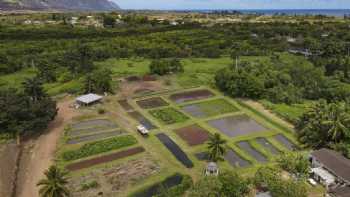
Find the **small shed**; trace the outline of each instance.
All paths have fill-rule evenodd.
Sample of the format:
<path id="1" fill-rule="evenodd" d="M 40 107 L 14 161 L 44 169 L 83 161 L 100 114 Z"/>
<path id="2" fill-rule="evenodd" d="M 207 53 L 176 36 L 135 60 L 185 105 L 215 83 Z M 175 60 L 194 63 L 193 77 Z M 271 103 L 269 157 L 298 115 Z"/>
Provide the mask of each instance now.
<path id="1" fill-rule="evenodd" d="M 78 97 L 77 99 L 76 97 L 76 102 L 81 105 L 89 105 L 97 102 L 101 100 L 103 97 L 99 95 L 90 93 L 90 94 L 83 95 Z"/>
<path id="2" fill-rule="evenodd" d="M 214 162 L 209 162 L 207 166 L 205 171 L 205 175 L 210 176 L 208 175 L 213 175 L 217 176 L 219 174 L 219 170 L 218 165 Z"/>

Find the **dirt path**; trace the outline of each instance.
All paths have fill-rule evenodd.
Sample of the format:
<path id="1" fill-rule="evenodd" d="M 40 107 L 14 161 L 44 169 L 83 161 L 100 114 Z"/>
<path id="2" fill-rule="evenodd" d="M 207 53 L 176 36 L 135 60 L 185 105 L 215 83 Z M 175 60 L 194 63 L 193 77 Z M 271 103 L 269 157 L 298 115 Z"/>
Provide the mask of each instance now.
<path id="1" fill-rule="evenodd" d="M 49 166 L 53 164 L 55 153 L 59 139 L 64 129 L 66 122 L 71 120 L 78 113 L 68 106 L 73 101 L 69 100 L 64 100 L 66 101 L 59 102 L 58 105 L 59 110 L 55 120 L 50 123 L 46 132 L 32 142 L 26 142 L 27 149 L 23 153 L 23 157 L 21 160 L 19 175 L 17 182 L 17 197 L 38 197 L 38 189 L 35 184 L 44 177 L 43 173 Z"/>

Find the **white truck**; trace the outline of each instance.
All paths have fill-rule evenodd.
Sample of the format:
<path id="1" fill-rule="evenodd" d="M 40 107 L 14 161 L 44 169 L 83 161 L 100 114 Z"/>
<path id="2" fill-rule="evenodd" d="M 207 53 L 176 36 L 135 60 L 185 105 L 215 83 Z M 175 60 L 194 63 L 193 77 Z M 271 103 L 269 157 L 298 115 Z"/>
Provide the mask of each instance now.
<path id="1" fill-rule="evenodd" d="M 137 126 L 138 133 L 139 132 L 143 135 L 147 135 L 149 132 L 149 130 L 145 127 L 142 125 L 141 125 Z"/>

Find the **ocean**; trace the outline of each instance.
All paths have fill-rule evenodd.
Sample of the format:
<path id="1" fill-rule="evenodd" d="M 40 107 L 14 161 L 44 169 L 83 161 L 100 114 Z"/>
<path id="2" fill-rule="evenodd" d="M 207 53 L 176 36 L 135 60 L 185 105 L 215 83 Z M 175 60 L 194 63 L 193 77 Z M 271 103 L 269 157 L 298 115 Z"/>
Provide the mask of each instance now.
<path id="1" fill-rule="evenodd" d="M 177 10 L 180 11 L 187 11 L 191 12 L 191 11 L 195 12 L 210 13 L 217 11 L 238 11 L 242 13 L 249 14 L 254 14 L 273 15 L 277 14 L 296 15 L 323 15 L 341 17 L 345 15 L 350 15 L 350 9 L 238 9 L 236 10 Z"/>

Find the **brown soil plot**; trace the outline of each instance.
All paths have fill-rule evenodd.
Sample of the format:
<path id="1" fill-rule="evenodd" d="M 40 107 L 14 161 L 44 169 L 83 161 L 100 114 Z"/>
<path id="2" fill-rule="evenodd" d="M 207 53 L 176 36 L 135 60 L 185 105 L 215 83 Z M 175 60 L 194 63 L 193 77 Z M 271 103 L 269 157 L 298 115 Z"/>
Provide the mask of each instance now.
<path id="1" fill-rule="evenodd" d="M 180 136 L 182 139 L 186 141 L 188 145 L 193 146 L 201 144 L 208 140 L 209 136 L 208 132 L 204 129 L 201 127 L 197 125 L 192 125 L 185 127 L 175 130 L 176 134 Z"/>
<path id="2" fill-rule="evenodd" d="M 109 162 L 126 157 L 140 153 L 145 151 L 146 150 L 142 147 L 135 147 L 137 148 L 133 148 L 115 153 L 91 159 L 78 162 L 67 165 L 66 168 L 67 169 L 71 171 L 74 171 L 90 167 L 96 165 Z"/>
<path id="3" fill-rule="evenodd" d="M 136 102 L 141 108 L 146 109 L 156 108 L 157 107 L 168 106 L 169 104 L 160 97 L 154 97 L 152 98 L 147 99 L 136 101 Z"/>
<path id="4" fill-rule="evenodd" d="M 208 90 L 203 89 L 201 90 L 196 90 L 185 92 L 173 94 L 169 97 L 171 100 L 177 103 L 182 103 L 188 101 L 198 100 L 208 98 L 214 96 L 214 94 Z"/>

